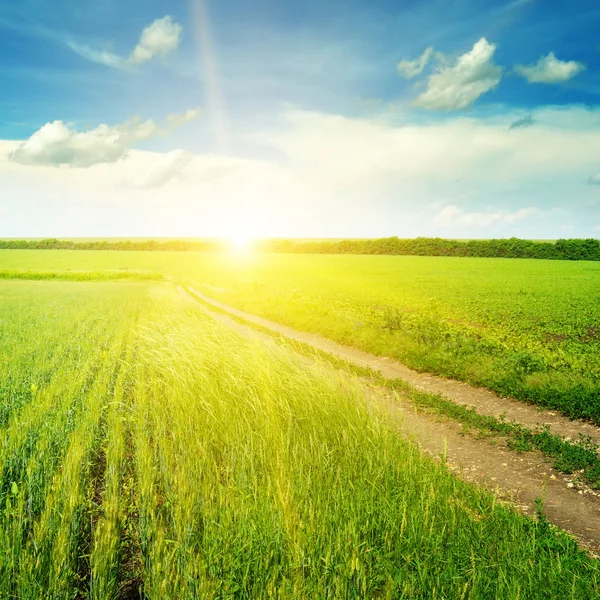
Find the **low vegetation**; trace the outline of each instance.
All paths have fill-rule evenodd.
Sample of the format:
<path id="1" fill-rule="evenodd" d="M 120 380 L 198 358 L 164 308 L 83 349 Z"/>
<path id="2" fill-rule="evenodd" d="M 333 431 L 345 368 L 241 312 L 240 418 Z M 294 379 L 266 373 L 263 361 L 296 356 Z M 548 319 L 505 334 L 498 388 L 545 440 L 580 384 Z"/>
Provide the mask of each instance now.
<path id="1" fill-rule="evenodd" d="M 565 474 L 577 474 L 576 480 L 594 489 L 600 489 L 600 447 L 588 436 L 581 434 L 574 440 L 564 438 L 551 432 L 548 426 L 529 427 L 517 422 L 507 422 L 505 418 L 480 414 L 473 408 L 458 404 L 441 395 L 423 391 L 400 379 L 387 379 L 369 367 L 357 365 L 301 342 L 289 339 L 271 330 L 231 314 L 224 310 L 206 303 L 191 291 L 192 296 L 212 312 L 226 315 L 231 319 L 274 339 L 280 344 L 306 356 L 324 361 L 333 368 L 351 373 L 361 378 L 362 382 L 369 382 L 380 388 L 386 388 L 400 394 L 402 401 L 408 400 L 419 410 L 443 416 L 462 423 L 468 432 L 506 438 L 508 447 L 519 452 L 538 450 L 551 460 L 554 468 Z"/>
<path id="2" fill-rule="evenodd" d="M 579 260 L 596 261 L 600 260 L 600 241 L 595 239 L 562 239 L 552 242 L 525 240 L 516 238 L 481 240 L 452 240 L 437 238 L 424 238 L 402 239 L 395 237 L 376 239 L 302 242 L 283 240 L 265 242 L 259 246 L 264 251 L 312 254 L 359 254 L 425 256 L 505 258 L 522 258 L 556 260 Z"/>
<path id="3" fill-rule="evenodd" d="M 564 415 L 600 422 L 600 268 L 594 262 L 391 256 L 351 256 L 258 254 L 244 256 L 225 254 L 153 252 L 94 252 L 49 250 L 45 251 L 0 251 L 0 262 L 10 271 L 46 271 L 50 265 L 61 272 L 80 271 L 143 273 L 187 283 L 220 300 L 302 330 L 319 333 L 334 340 L 376 354 L 396 358 L 419 371 L 430 372 L 483 386 L 502 394 L 561 411 Z"/>
<path id="4" fill-rule="evenodd" d="M 391 237 L 389 238 L 346 240 L 260 240 L 255 243 L 256 249 L 264 252 L 314 254 L 359 254 L 469 257 L 524 258 L 555 260 L 573 260 L 600 261 L 600 239 L 561 239 L 554 242 L 525 240 L 516 238 L 481 240 L 451 240 L 439 238 L 420 238 L 403 239 Z M 212 252 L 226 250 L 228 245 L 222 241 L 200 240 L 88 240 L 83 241 L 71 240 L 46 239 L 42 240 L 0 240 L 0 249 L 73 250 L 160 251 L 189 251 Z"/>
<path id="5" fill-rule="evenodd" d="M 322 362 L 310 361 L 293 351 L 242 340 L 208 318 L 167 284 L 14 281 L 0 287 L 1 353 L 0 387 L 3 399 L 0 444 L 0 598 L 69 597 L 96 598 L 131 597 L 137 590 L 150 599 L 221 598 L 595 598 L 600 592 L 598 563 L 580 550 L 572 539 L 551 528 L 540 509 L 537 521 L 523 517 L 488 493 L 455 479 L 444 465 L 427 459 L 410 443 L 400 438 L 385 416 L 368 408 L 358 383 Z"/>
<path id="6" fill-rule="evenodd" d="M 0 279 L 33 280 L 83 281 L 104 281 L 127 280 L 150 281 L 159 281 L 163 279 L 161 274 L 144 271 L 128 270 L 104 270 L 100 271 L 80 270 L 37 270 L 25 269 L 21 270 L 13 269 L 2 269 L 0 272 Z"/>
<path id="7" fill-rule="evenodd" d="M 319 333 L 338 342 L 376 354 L 396 358 L 415 369 L 470 382 L 509 396 L 561 411 L 564 415 L 600 422 L 600 269 L 589 263 L 414 257 L 258 255 L 237 261 L 216 256 L 189 265 L 183 277 L 209 295 L 247 311 L 273 319 L 300 330 Z"/>

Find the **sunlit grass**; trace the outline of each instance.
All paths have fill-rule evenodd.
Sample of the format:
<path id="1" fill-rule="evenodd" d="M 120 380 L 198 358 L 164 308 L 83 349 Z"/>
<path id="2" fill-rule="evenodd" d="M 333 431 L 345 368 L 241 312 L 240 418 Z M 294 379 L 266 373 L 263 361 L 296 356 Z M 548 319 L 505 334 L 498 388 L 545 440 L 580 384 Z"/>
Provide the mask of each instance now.
<path id="1" fill-rule="evenodd" d="M 368 406 L 361 387 L 349 377 L 283 348 L 244 340 L 207 317 L 168 285 L 31 282 L 11 283 L 0 299 L 4 346 L 19 359 L 0 373 L 0 386 L 9 402 L 0 440 L 0 598 L 74 597 L 115 598 L 139 587 L 148 599 L 237 598 L 592 598 L 598 596 L 598 563 L 586 557 L 568 537 L 552 530 L 543 520 L 537 523 L 496 502 L 490 494 L 456 479 L 443 465 L 424 457 L 412 443 L 399 437 L 395 426 Z M 53 363 L 49 346 L 59 349 L 61 360 Z"/>
<path id="2" fill-rule="evenodd" d="M 105 281 L 122 280 L 159 281 L 163 279 L 163 276 L 157 273 L 145 271 L 123 269 L 121 270 L 109 270 L 111 269 L 93 271 L 89 270 L 54 270 L 46 269 L 42 270 L 26 269 L 4 269 L 0 271 L 0 280 L 46 280 L 69 281 Z"/>

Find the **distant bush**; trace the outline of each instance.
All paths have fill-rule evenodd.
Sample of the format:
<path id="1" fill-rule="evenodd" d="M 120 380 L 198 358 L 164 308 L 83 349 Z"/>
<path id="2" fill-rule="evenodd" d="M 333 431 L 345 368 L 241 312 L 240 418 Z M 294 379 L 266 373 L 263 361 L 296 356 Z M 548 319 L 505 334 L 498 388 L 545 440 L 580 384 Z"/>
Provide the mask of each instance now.
<path id="1" fill-rule="evenodd" d="M 561 239 L 555 242 L 540 242 L 515 238 L 465 241 L 421 237 L 409 239 L 391 237 L 375 239 L 324 241 L 263 240 L 255 244 L 259 251 L 278 253 L 400 255 L 469 257 L 548 259 L 553 260 L 577 260 L 600 261 L 600 241 L 596 239 Z M 158 241 L 153 240 L 143 241 L 75 241 L 52 239 L 43 240 L 0 240 L 0 249 L 38 249 L 92 250 L 143 251 L 189 251 L 208 252 L 225 250 L 225 244 L 217 241 L 190 241 L 180 240 Z"/>
<path id="2" fill-rule="evenodd" d="M 59 240 L 54 238 L 41 240 L 0 240 L 0 249 L 22 249 L 45 250 L 49 249 L 68 250 L 106 250 L 129 251 L 214 251 L 222 248 L 222 244 L 208 241 L 201 241 L 195 242 L 180 240 L 157 241 L 153 240 L 137 241 L 113 241 L 109 240 L 87 241 Z"/>
<path id="3" fill-rule="evenodd" d="M 581 260 L 600 261 L 600 241 L 595 239 L 565 239 L 554 242 L 539 242 L 515 238 L 503 239 L 461 241 L 438 238 L 426 238 L 402 239 L 394 237 L 380 239 L 302 242 L 287 240 L 279 241 L 273 240 L 261 242 L 260 247 L 263 251 L 295 253 L 403 255 L 434 256 L 524 258 L 564 260 Z"/>

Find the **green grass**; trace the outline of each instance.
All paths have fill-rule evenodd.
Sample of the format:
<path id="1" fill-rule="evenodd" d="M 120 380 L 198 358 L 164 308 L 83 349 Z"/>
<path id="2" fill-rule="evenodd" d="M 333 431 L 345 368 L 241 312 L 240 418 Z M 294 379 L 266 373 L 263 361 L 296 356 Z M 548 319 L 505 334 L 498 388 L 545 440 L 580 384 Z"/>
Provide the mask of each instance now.
<path id="1" fill-rule="evenodd" d="M 206 260 L 188 277 L 191 282 L 204 282 L 215 286 L 202 291 L 247 311 L 258 313 L 296 328 L 322 334 L 344 344 L 353 345 L 376 354 L 394 357 L 418 370 L 460 379 L 524 400 L 559 410 L 570 417 L 584 417 L 600 423 L 600 269 L 595 263 L 573 263 L 531 260 L 340 256 L 263 256 L 237 263 L 221 258 Z"/>
<path id="2" fill-rule="evenodd" d="M 238 256 L 203 253 L 36 251 L 0 251 L 0 264 L 3 268 L 105 271 L 126 269 L 158 273 L 192 285 L 219 299 L 302 330 L 320 333 L 337 341 L 377 354 L 394 357 L 418 370 L 464 380 L 507 395 L 561 411 L 565 415 L 600 421 L 600 268 L 596 262 L 389 256 L 266 255 Z"/>
<path id="3" fill-rule="evenodd" d="M 245 341 L 203 315 L 195 304 L 179 297 L 171 285 L 144 283 L 6 282 L 0 284 L 0 316 L 4 367 L 0 373 L 4 417 L 0 439 L 0 598 L 114 598 L 140 586 L 150 599 L 227 598 L 594 598 L 600 591 L 598 563 L 579 550 L 573 541 L 541 519 L 534 521 L 495 501 L 491 494 L 455 479 L 443 463 L 433 462 L 397 434 L 393 423 L 369 409 L 358 382 L 320 361 L 311 363 L 291 350 Z"/>
<path id="4" fill-rule="evenodd" d="M 600 489 L 600 447 L 588 436 L 581 434 L 577 440 L 570 440 L 551 433 L 548 426 L 528 427 L 520 423 L 508 422 L 503 418 L 479 414 L 474 408 L 458 404 L 441 395 L 422 391 L 400 379 L 387 379 L 371 368 L 360 366 L 304 343 L 286 337 L 270 329 L 245 320 L 213 305 L 209 304 L 191 292 L 193 297 L 211 311 L 226 315 L 231 319 L 274 339 L 281 345 L 310 358 L 321 360 L 335 369 L 351 373 L 379 387 L 384 387 L 400 394 L 402 399 L 410 401 L 417 409 L 450 418 L 461 423 L 466 427 L 465 432 L 489 435 L 506 438 L 508 447 L 519 452 L 538 450 L 548 457 L 556 469 L 565 474 L 578 473 L 577 479 L 594 489 Z"/>
<path id="5" fill-rule="evenodd" d="M 128 333 L 138 314 L 141 297 L 139 284 L 113 284 L 8 282 L 0 286 L 1 345 L 3 366 L 0 376 L 1 419 L 0 472 L 0 598 L 71 598 L 88 571 L 87 556 L 91 542 L 91 526 L 95 512 L 92 506 L 93 467 L 95 455 L 100 444 L 108 403 L 119 399 L 116 384 L 121 376 L 123 354 L 126 350 Z"/>
<path id="6" fill-rule="evenodd" d="M 115 281 L 120 280 L 143 281 L 159 281 L 163 279 L 163 275 L 146 271 L 126 270 L 103 270 L 97 271 L 75 270 L 63 270 L 59 271 L 53 270 L 11 269 L 1 269 L 0 274 L 0 280 L 14 279 L 17 280 L 46 280 L 69 281 Z"/>

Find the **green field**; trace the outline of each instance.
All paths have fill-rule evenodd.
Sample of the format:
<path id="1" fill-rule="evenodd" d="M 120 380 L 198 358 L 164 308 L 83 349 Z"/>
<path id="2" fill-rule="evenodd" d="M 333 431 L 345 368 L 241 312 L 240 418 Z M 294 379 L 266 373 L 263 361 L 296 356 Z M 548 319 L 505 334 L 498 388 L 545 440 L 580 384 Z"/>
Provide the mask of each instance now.
<path id="1" fill-rule="evenodd" d="M 570 417 L 583 417 L 600 424 L 600 266 L 597 262 L 390 256 L 264 255 L 247 256 L 189 253 L 18 251 L 0 251 L 0 269 L 136 270 L 148 274 L 163 274 L 198 287 L 204 292 L 237 307 L 263 315 L 302 330 L 318 332 L 337 341 L 378 354 L 395 357 L 416 369 L 468 381 L 510 396 L 557 409 Z"/>
<path id="2" fill-rule="evenodd" d="M 584 417 L 600 423 L 600 267 L 597 263 L 529 260 L 367 256 L 283 256 L 265 255 L 244 263 L 227 260 L 200 262 L 188 279 L 212 285 L 201 290 L 246 311 L 258 313 L 301 330 L 320 333 L 339 342 L 382 355 L 394 357 L 418 370 L 444 375 L 493 389 L 501 394 L 555 408 L 572 417 Z"/>
<path id="3" fill-rule="evenodd" d="M 0 598 L 283 598 L 594 598 L 600 593 L 598 562 L 587 558 L 570 539 L 541 520 L 534 522 L 495 500 L 491 494 L 457 480 L 444 466 L 424 457 L 413 445 L 399 436 L 389 418 L 368 407 L 360 385 L 350 377 L 286 349 L 246 341 L 202 313 L 196 304 L 180 296 L 169 282 L 4 281 L 0 283 L 0 429 Z"/>

